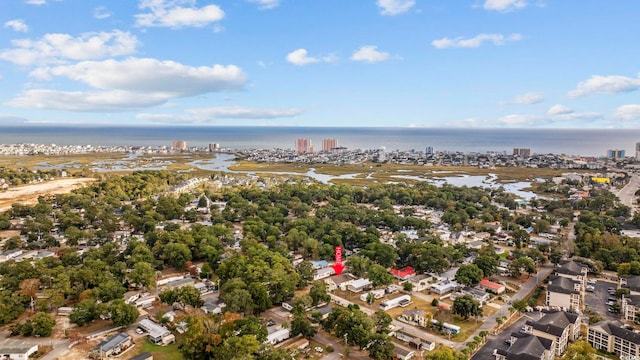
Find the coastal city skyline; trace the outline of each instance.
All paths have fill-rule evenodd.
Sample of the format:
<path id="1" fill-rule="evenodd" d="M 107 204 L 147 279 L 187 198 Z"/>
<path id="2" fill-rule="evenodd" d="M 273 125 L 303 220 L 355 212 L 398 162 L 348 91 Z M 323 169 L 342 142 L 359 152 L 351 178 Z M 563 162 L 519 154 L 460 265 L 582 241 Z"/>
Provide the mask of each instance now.
<path id="1" fill-rule="evenodd" d="M 42 124 L 141 125 L 304 126 L 551 128 L 638 128 L 640 119 L 638 52 L 635 36 L 640 28 L 635 19 L 640 3 L 618 2 L 603 6 L 597 1 L 479 0 L 454 2 L 407 0 L 370 0 L 346 3 L 335 0 L 307 3 L 279 0 L 216 1 L 192 0 L 146 0 L 115 3 L 62 0 L 11 0 L 0 18 L 0 125 Z"/>

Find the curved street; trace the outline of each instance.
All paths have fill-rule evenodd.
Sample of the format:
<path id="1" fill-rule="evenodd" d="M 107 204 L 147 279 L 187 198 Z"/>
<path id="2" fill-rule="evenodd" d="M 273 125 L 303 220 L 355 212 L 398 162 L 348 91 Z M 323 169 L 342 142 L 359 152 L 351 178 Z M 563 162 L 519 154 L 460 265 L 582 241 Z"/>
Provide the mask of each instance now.
<path id="1" fill-rule="evenodd" d="M 631 208 L 631 217 L 636 213 L 636 198 L 635 193 L 640 187 L 640 175 L 632 174 L 628 183 L 621 189 L 616 194 L 619 199 L 621 203 Z"/>

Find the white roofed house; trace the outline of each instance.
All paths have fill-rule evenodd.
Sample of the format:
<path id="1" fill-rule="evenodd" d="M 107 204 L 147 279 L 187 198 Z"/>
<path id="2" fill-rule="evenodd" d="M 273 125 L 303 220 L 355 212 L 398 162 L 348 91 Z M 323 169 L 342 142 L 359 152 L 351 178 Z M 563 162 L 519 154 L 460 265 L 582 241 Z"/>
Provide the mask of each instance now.
<path id="1" fill-rule="evenodd" d="M 156 344 L 166 345 L 175 341 L 175 337 L 167 328 L 148 319 L 144 319 L 139 322 L 139 327 L 147 332 L 147 336 L 149 340 Z"/>
<path id="2" fill-rule="evenodd" d="M 346 291 L 348 286 L 356 280 L 356 278 L 350 274 L 344 272 L 343 274 L 331 276 L 329 278 L 325 279 L 325 283 L 328 291 L 332 291 L 338 289 L 343 290 L 341 291 Z"/>
<path id="3" fill-rule="evenodd" d="M 21 360 L 28 359 L 30 356 L 38 351 L 38 344 L 27 344 L 22 341 L 7 340 L 7 341 L 0 343 L 0 359 L 10 359 Z"/>
<path id="4" fill-rule="evenodd" d="M 413 277 L 408 280 L 412 285 L 413 292 L 414 291 L 423 291 L 429 289 L 430 285 L 430 282 L 432 278 L 431 276 L 424 274 L 420 274 Z"/>
<path id="5" fill-rule="evenodd" d="M 358 293 L 371 287 L 371 281 L 368 279 L 361 278 L 354 281 L 346 287 L 352 292 L 357 293 Z"/>

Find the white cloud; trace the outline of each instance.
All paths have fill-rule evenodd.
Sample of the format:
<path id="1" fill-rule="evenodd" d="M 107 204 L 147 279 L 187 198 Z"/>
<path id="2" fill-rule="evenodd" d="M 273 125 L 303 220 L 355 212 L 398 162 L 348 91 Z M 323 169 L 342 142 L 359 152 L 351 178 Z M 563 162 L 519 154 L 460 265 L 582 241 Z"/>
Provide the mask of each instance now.
<path id="1" fill-rule="evenodd" d="M 380 9 L 380 13 L 383 15 L 394 16 L 408 11 L 416 4 L 415 0 L 377 0 L 377 5 Z"/>
<path id="2" fill-rule="evenodd" d="M 579 83 L 576 88 L 568 93 L 569 97 L 575 98 L 597 93 L 617 93 L 634 91 L 640 89 L 640 78 L 634 78 L 616 75 L 606 76 L 595 75 L 587 80 Z"/>
<path id="3" fill-rule="evenodd" d="M 15 31 L 18 32 L 28 32 L 28 27 L 25 22 L 21 19 L 16 19 L 5 22 L 4 27 L 6 28 L 10 28 Z"/>
<path id="4" fill-rule="evenodd" d="M 20 65 L 28 65 L 54 63 L 62 63 L 68 60 L 80 60 L 97 59 L 112 56 L 126 55 L 135 52 L 139 43 L 137 37 L 128 32 L 115 30 L 111 32 L 85 33 L 77 37 L 66 34 L 45 34 L 42 38 L 37 40 L 23 39 L 13 40 L 14 49 L 0 50 L 0 58 Z"/>
<path id="5" fill-rule="evenodd" d="M 0 113 L 0 123 L 22 123 L 27 122 L 27 119 L 20 117 L 8 114 L 4 114 Z"/>
<path id="6" fill-rule="evenodd" d="M 561 104 L 555 104 L 557 105 L 553 105 L 548 111 L 548 115 L 557 115 L 568 114 L 573 113 L 573 109 L 570 108 Z"/>
<path id="7" fill-rule="evenodd" d="M 630 104 L 628 105 L 624 105 L 617 108 L 615 112 L 614 117 L 619 120 L 628 121 L 640 120 L 640 104 Z"/>
<path id="8" fill-rule="evenodd" d="M 241 107 L 212 107 L 208 108 L 198 108 L 186 110 L 184 114 L 153 114 L 149 113 L 137 114 L 136 119 L 162 123 L 205 123 L 214 121 L 220 119 L 246 119 L 250 120 L 263 119 L 271 119 L 293 117 L 300 115 L 303 111 L 295 108 L 283 109 L 260 109 Z"/>
<path id="9" fill-rule="evenodd" d="M 521 9 L 527 6 L 527 0 L 486 0 L 484 3 L 483 8 L 490 11 L 509 12 L 515 10 Z"/>
<path id="10" fill-rule="evenodd" d="M 364 62 L 373 63 L 384 61 L 390 58 L 390 54 L 386 52 L 378 51 L 376 46 L 370 45 L 366 45 L 368 46 L 363 46 L 357 50 L 353 53 L 350 59 L 354 61 L 360 61 Z"/>
<path id="11" fill-rule="evenodd" d="M 136 21 L 136 25 L 142 27 L 166 27 L 176 29 L 186 27 L 203 27 L 214 22 L 224 19 L 225 13 L 219 6 L 211 4 L 199 8 L 195 6 L 195 0 L 140 0 L 139 8 L 143 10 L 148 9 L 150 12 L 135 15 Z"/>
<path id="12" fill-rule="evenodd" d="M 445 38 L 433 40 L 431 44 L 438 49 L 455 48 L 477 48 L 487 41 L 496 45 L 503 45 L 508 42 L 520 41 L 522 38 L 522 34 L 515 33 L 508 36 L 501 34 L 479 34 L 471 38 L 458 37 L 453 39 Z"/>
<path id="13" fill-rule="evenodd" d="M 224 26 L 223 26 L 219 24 L 214 24 L 213 27 L 213 32 L 216 33 L 220 33 L 224 31 L 225 30 Z"/>
<path id="14" fill-rule="evenodd" d="M 46 4 L 46 0 L 25 0 L 25 3 L 31 5 L 42 5 Z"/>
<path id="15" fill-rule="evenodd" d="M 246 81 L 246 76 L 240 68 L 234 65 L 219 65 L 194 67 L 171 61 L 162 61 L 151 58 L 130 58 L 123 60 L 86 61 L 71 65 L 37 69 L 30 75 L 43 80 L 53 76 L 61 76 L 90 85 L 95 88 L 148 93 L 161 93 L 171 97 L 181 97 L 220 91 L 242 89 Z"/>
<path id="16" fill-rule="evenodd" d="M 7 105 L 16 107 L 25 108 L 60 110 L 84 112 L 115 112 L 130 111 L 161 104 L 167 101 L 168 97 L 164 94 L 142 94 L 125 91 L 115 91 L 81 92 L 83 91 L 72 92 L 42 89 L 35 89 L 26 91 L 7 103 Z"/>
<path id="17" fill-rule="evenodd" d="M 506 104 L 527 105 L 534 104 L 542 102 L 545 100 L 544 94 L 535 92 L 527 93 L 515 96 L 515 97 L 507 101 L 501 102 L 502 104 Z"/>
<path id="18" fill-rule="evenodd" d="M 570 112 L 572 113 L 535 115 L 525 114 L 511 114 L 495 119 L 489 119 L 469 118 L 453 123 L 452 125 L 460 127 L 541 127 L 568 126 L 583 126 L 587 124 L 592 123 L 596 120 L 602 119 L 604 114 L 592 112 L 578 113 Z"/>
<path id="19" fill-rule="evenodd" d="M 99 6 L 94 9 L 94 13 L 93 14 L 94 18 L 99 19 L 105 19 L 110 17 L 113 15 L 111 11 L 109 11 L 109 9 L 104 6 Z"/>
<path id="20" fill-rule="evenodd" d="M 246 0 L 252 3 L 254 3 L 258 5 L 260 9 L 265 9 L 263 10 L 271 9 L 276 7 L 280 4 L 280 0 Z"/>
<path id="21" fill-rule="evenodd" d="M 286 55 L 286 59 L 288 62 L 298 66 L 303 66 L 309 64 L 323 62 L 329 63 L 333 63 L 338 61 L 338 57 L 334 54 L 330 54 L 322 57 L 313 57 L 308 55 L 308 51 L 302 47 L 291 52 Z"/>

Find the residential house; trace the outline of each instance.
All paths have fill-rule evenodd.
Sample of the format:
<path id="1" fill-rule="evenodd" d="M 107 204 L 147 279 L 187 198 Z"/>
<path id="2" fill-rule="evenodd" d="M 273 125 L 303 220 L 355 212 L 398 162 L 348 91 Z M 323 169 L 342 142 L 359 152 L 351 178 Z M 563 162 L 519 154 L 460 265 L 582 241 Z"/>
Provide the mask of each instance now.
<path id="1" fill-rule="evenodd" d="M 506 349 L 501 349 L 499 348 L 494 351 L 495 360 L 554 360 L 555 346 L 554 341 L 529 334 L 511 333 L 511 345 Z"/>
<path id="2" fill-rule="evenodd" d="M 139 354 L 135 356 L 128 360 L 153 360 L 153 354 L 152 356 L 150 352 L 144 352 L 141 354 Z"/>
<path id="3" fill-rule="evenodd" d="M 324 279 L 329 277 L 333 275 L 335 275 L 335 270 L 331 267 L 324 267 L 326 268 L 322 268 L 315 270 L 313 277 L 314 281 L 316 281 Z"/>
<path id="4" fill-rule="evenodd" d="M 146 331 L 148 339 L 152 342 L 156 344 L 166 345 L 175 341 L 175 337 L 167 328 L 148 319 L 144 319 L 139 322 L 139 327 Z"/>
<path id="5" fill-rule="evenodd" d="M 395 358 L 396 358 L 400 360 L 406 360 L 413 359 L 416 353 L 412 350 L 402 347 L 398 345 L 394 344 L 394 351 L 393 351 Z"/>
<path id="6" fill-rule="evenodd" d="M 431 285 L 430 287 L 430 291 L 435 293 L 439 295 L 442 295 L 453 291 L 460 287 L 459 286 L 459 285 L 456 281 L 452 280 L 443 280 Z"/>
<path id="7" fill-rule="evenodd" d="M 408 266 L 403 269 L 391 269 L 390 272 L 394 277 L 401 281 L 405 281 L 417 275 L 416 274 L 415 270 L 410 266 Z"/>
<path id="8" fill-rule="evenodd" d="M 328 317 L 331 312 L 333 308 L 330 306 L 323 306 L 311 310 L 307 313 L 310 317 L 313 313 L 317 312 L 321 314 L 321 319 L 324 320 Z"/>
<path id="9" fill-rule="evenodd" d="M 21 249 L 14 249 L 12 250 L 8 250 L 1 253 L 0 254 L 0 262 L 3 262 L 14 259 L 19 256 L 23 254 L 23 250 Z"/>
<path id="10" fill-rule="evenodd" d="M 569 278 L 561 276 L 550 276 L 548 286 L 547 284 L 546 303 L 547 306 L 570 309 L 571 310 L 578 311 L 582 310 L 583 302 L 582 284 Z"/>
<path id="11" fill-rule="evenodd" d="M 129 359 L 130 360 L 153 360 L 153 356 L 151 353 L 147 352 L 143 352 L 143 353 L 137 355 Z"/>
<path id="12" fill-rule="evenodd" d="M 201 308 L 205 313 L 206 314 L 212 313 L 213 314 L 220 314 L 222 313 L 222 309 L 227 305 L 219 301 L 219 299 L 210 297 L 205 299 L 204 298 L 204 302 Z"/>
<path id="13" fill-rule="evenodd" d="M 343 291 L 347 291 L 347 286 L 354 282 L 356 279 L 352 274 L 344 273 L 339 275 L 335 275 L 325 279 L 325 283 L 328 291 L 333 291 L 339 289 Z"/>
<path id="14" fill-rule="evenodd" d="M 415 308 L 412 309 L 404 310 L 401 315 L 401 318 L 409 322 L 413 322 L 423 327 L 427 327 L 429 325 L 431 318 L 431 314 L 422 310 Z"/>
<path id="15" fill-rule="evenodd" d="M 622 323 L 617 321 L 602 321 L 589 326 L 587 337 L 587 341 L 593 348 L 607 352 L 614 353 L 621 358 L 631 359 L 634 358 L 640 358 L 640 334 L 624 328 Z"/>
<path id="16" fill-rule="evenodd" d="M 401 307 L 405 307 L 412 303 L 411 302 L 411 296 L 407 295 L 402 295 L 395 298 L 386 300 L 380 303 L 380 308 L 384 311 L 386 311 L 399 306 Z"/>
<path id="17" fill-rule="evenodd" d="M 131 336 L 124 332 L 120 332 L 109 338 L 99 343 L 93 350 L 101 359 L 103 358 L 114 357 L 120 354 L 133 345 L 132 341 Z"/>
<path id="18" fill-rule="evenodd" d="M 412 285 L 413 292 L 414 291 L 423 291 L 429 288 L 430 286 L 430 282 L 432 278 L 431 276 L 424 274 L 420 274 L 413 277 L 408 280 Z"/>
<path id="19" fill-rule="evenodd" d="M 357 293 L 358 293 L 371 287 L 371 281 L 368 279 L 361 278 L 354 281 L 346 287 L 352 292 Z"/>
<path id="20" fill-rule="evenodd" d="M 321 260 L 319 261 L 311 261 L 312 268 L 315 270 L 317 270 L 325 268 L 330 267 L 329 263 L 325 260 Z"/>
<path id="21" fill-rule="evenodd" d="M 420 335 L 407 332 L 403 329 L 398 329 L 395 333 L 396 338 L 402 341 L 407 342 L 410 346 L 419 350 L 430 351 L 435 348 L 435 343 L 424 338 Z"/>
<path id="22" fill-rule="evenodd" d="M 282 329 L 276 330 L 271 333 L 267 335 L 267 339 L 266 342 L 268 342 L 274 345 L 287 339 L 290 337 L 290 333 L 289 329 L 284 328 L 286 329 Z"/>
<path id="23" fill-rule="evenodd" d="M 490 299 L 490 295 L 484 291 L 479 289 L 469 287 L 465 287 L 458 292 L 453 294 L 450 296 L 451 300 L 455 300 L 456 297 L 461 296 L 467 295 L 472 297 L 475 301 L 479 302 L 480 306 L 483 306 L 485 302 L 486 302 Z"/>
<path id="24" fill-rule="evenodd" d="M 581 322 L 579 314 L 559 311 L 557 312 L 546 313 L 543 317 L 536 321 L 528 320 L 526 324 L 527 331 L 533 335 L 553 340 L 555 344 L 555 352 L 558 357 L 562 356 L 567 347 L 569 342 L 577 340 L 580 336 L 580 326 Z"/>
<path id="25" fill-rule="evenodd" d="M 38 344 L 28 344 L 24 342 L 20 341 L 9 340 L 0 344 L 0 359 L 4 359 L 21 360 L 28 359 L 30 356 L 38 351 Z"/>
<path id="26" fill-rule="evenodd" d="M 506 290 L 505 286 L 494 282 L 489 281 L 487 278 L 484 278 L 480 281 L 479 286 L 482 290 L 483 289 L 488 292 L 498 295 L 502 293 Z"/>
<path id="27" fill-rule="evenodd" d="M 169 282 L 162 287 L 165 289 L 173 289 L 180 288 L 184 286 L 193 286 L 195 283 L 194 279 L 189 277 L 186 277 L 181 279 L 175 280 Z"/>

